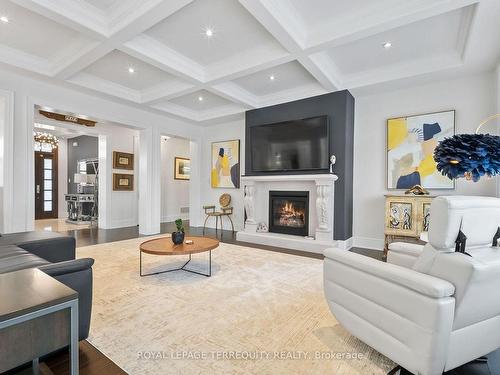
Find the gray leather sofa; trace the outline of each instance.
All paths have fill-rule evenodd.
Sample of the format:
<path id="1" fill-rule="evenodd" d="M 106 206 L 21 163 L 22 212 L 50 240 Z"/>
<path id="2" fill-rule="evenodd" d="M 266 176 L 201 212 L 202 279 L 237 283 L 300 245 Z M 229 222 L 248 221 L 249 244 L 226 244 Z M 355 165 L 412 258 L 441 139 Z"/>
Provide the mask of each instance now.
<path id="1" fill-rule="evenodd" d="M 51 232 L 26 232 L 22 233 L 6 234 L 0 237 L 0 274 L 30 268 L 38 268 L 79 293 L 79 340 L 87 339 L 89 333 L 92 301 L 92 267 L 94 260 L 90 258 L 75 259 L 75 238 Z"/>

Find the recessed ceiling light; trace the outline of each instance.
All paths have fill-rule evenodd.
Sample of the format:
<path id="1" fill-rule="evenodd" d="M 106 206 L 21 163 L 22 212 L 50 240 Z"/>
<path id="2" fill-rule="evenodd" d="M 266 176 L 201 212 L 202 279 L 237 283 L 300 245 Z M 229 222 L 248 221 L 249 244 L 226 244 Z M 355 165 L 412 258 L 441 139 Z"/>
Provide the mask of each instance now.
<path id="1" fill-rule="evenodd" d="M 6 16 L 1 16 L 0 19 L 0 21 L 4 23 L 8 23 L 9 22 L 9 18 Z"/>
<path id="2" fill-rule="evenodd" d="M 392 47 L 392 43 L 389 41 L 388 41 L 383 44 L 383 48 L 388 49 Z"/>
<path id="3" fill-rule="evenodd" d="M 213 37 L 214 33 L 213 29 L 209 28 L 206 28 L 205 30 L 205 34 L 207 38 L 209 38 Z"/>
<path id="4" fill-rule="evenodd" d="M 275 80 L 275 76 L 274 75 L 270 75 L 269 78 L 269 80 L 274 81 Z"/>
<path id="5" fill-rule="evenodd" d="M 205 99 L 201 96 L 199 96 L 198 98 L 198 102 L 199 100 L 200 102 L 204 100 Z"/>
<path id="6" fill-rule="evenodd" d="M 135 73 L 135 69 L 133 67 L 129 67 L 128 70 L 128 72 L 132 74 Z"/>

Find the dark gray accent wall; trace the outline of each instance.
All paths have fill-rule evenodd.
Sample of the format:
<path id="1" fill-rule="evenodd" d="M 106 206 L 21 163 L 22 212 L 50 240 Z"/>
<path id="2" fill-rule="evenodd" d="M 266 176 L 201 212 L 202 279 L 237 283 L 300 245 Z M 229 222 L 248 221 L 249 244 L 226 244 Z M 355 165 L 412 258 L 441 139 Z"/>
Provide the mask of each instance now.
<path id="1" fill-rule="evenodd" d="M 77 164 L 79 160 L 93 158 L 98 158 L 98 138 L 90 136 L 81 136 L 77 137 L 68 139 L 68 143 L 67 147 L 68 151 L 68 193 L 72 194 L 77 193 L 77 187 L 73 181 L 75 172 L 77 174 Z M 77 142 L 79 146 L 73 146 L 73 142 Z"/>
<path id="2" fill-rule="evenodd" d="M 337 159 L 333 170 L 339 178 L 335 185 L 334 216 L 334 239 L 339 240 L 346 240 L 352 237 L 353 197 L 353 154 L 354 132 L 354 98 L 347 89 L 327 94 L 263 108 L 247 111 L 245 117 L 246 130 L 245 135 L 245 171 L 246 175 L 329 173 L 329 170 L 318 171 L 282 172 L 265 172 L 253 173 L 251 162 L 250 128 L 259 125 L 307 118 L 325 115 L 329 116 L 330 155 L 335 154 Z"/>

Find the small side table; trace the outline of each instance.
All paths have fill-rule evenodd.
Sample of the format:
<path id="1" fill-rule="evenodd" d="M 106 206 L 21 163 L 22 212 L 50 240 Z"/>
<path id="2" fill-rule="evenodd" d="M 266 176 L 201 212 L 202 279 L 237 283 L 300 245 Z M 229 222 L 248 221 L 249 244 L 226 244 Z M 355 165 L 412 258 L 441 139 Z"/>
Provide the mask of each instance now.
<path id="1" fill-rule="evenodd" d="M 38 358 L 70 344 L 71 374 L 75 375 L 79 373 L 78 360 L 78 293 L 60 282 L 37 269 L 26 269 L 0 275 L 0 340 L 0 373 L 32 361 L 34 374 L 38 372 Z"/>

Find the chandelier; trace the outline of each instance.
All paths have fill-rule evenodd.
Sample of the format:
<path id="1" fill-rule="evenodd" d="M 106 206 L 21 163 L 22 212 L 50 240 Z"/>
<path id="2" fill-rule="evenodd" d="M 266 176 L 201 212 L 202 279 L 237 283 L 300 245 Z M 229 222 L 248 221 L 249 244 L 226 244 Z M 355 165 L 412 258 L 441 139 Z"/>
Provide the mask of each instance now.
<path id="1" fill-rule="evenodd" d="M 468 180 L 472 180 L 476 183 L 483 176 L 491 177 L 500 174 L 500 137 L 495 135 L 485 134 L 478 134 L 481 127 L 486 123 L 496 118 L 500 118 L 500 114 L 496 114 L 489 117 L 480 123 L 474 134 L 458 134 L 443 140 L 436 148 L 434 152 L 434 159 L 437 164 L 437 169 L 444 175 L 451 179 L 464 177 Z"/>
<path id="2" fill-rule="evenodd" d="M 58 147 L 58 142 L 59 142 L 57 137 L 51 134 L 42 132 L 34 132 L 34 137 L 35 143 L 39 143 L 41 145 L 45 144 L 46 145 L 53 149 Z"/>

